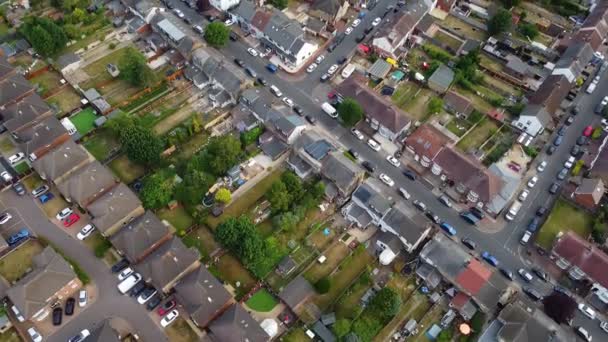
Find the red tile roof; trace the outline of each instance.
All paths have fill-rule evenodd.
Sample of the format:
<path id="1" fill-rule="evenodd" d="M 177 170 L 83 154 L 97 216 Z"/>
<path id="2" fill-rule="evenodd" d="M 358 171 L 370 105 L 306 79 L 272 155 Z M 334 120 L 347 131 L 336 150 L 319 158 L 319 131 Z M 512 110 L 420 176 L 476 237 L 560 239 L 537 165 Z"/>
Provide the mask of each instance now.
<path id="1" fill-rule="evenodd" d="M 458 292 L 453 298 L 451 302 L 451 306 L 457 309 L 461 309 L 465 304 L 469 302 L 470 298 L 470 297 L 463 292 Z"/>
<path id="2" fill-rule="evenodd" d="M 492 274 L 491 270 L 484 266 L 482 263 L 475 259 L 471 259 L 467 267 L 458 275 L 456 279 L 456 283 L 460 285 L 461 288 L 468 292 L 471 296 L 475 296 L 484 285 L 488 281 Z"/>
<path id="3" fill-rule="evenodd" d="M 418 128 L 410 135 L 406 139 L 406 146 L 411 149 L 417 154 L 421 156 L 426 156 L 429 160 L 433 160 L 444 146 L 451 142 L 449 138 L 436 128 L 430 124 L 424 124 Z"/>
<path id="4" fill-rule="evenodd" d="M 608 262 L 608 256 L 589 242 L 572 232 L 568 232 L 562 236 L 554 246 L 553 253 L 562 258 L 568 261 L 571 265 L 576 266 L 582 270 L 589 278 L 605 287 L 608 287 Z"/>

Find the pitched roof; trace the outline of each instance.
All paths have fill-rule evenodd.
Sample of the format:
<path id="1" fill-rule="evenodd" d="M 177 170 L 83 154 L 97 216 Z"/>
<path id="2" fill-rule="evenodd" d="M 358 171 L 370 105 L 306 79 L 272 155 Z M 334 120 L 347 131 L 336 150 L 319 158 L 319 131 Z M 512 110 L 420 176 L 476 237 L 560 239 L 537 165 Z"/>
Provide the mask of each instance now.
<path id="1" fill-rule="evenodd" d="M 333 17 L 335 16 L 343 5 L 345 1 L 343 0 L 314 0 L 311 6 L 311 10 L 318 10 L 328 14 Z"/>
<path id="2" fill-rule="evenodd" d="M 22 75 L 16 74 L 8 74 L 6 78 L 0 81 L 0 106 L 4 106 L 17 101 L 25 95 L 29 93 L 33 92 L 34 88 L 32 86 Z"/>
<path id="3" fill-rule="evenodd" d="M 391 208 L 382 220 L 384 222 L 395 231 L 403 239 L 410 245 L 414 246 L 417 241 L 430 229 L 429 221 L 416 212 L 412 212 L 401 202 L 399 202 Z"/>
<path id="4" fill-rule="evenodd" d="M 370 67 L 367 71 L 371 76 L 377 78 L 381 79 L 385 78 L 391 69 L 391 64 L 384 60 L 379 58 Z"/>
<path id="5" fill-rule="evenodd" d="M 411 134 L 406 139 L 406 146 L 414 151 L 418 155 L 427 157 L 429 160 L 433 160 L 437 155 L 450 141 L 448 137 L 432 125 L 430 124 L 424 124 L 419 127 Z"/>
<path id="6" fill-rule="evenodd" d="M 300 24 L 296 21 L 289 18 L 282 12 L 273 8 L 270 20 L 264 29 L 263 32 L 273 43 L 285 51 L 289 51 L 291 55 L 296 55 L 301 47 L 296 46 L 298 40 L 300 40 L 304 36 L 304 32 Z"/>
<path id="7" fill-rule="evenodd" d="M 17 307 L 26 319 L 30 319 L 37 312 L 48 305 L 48 300 L 53 297 L 56 293 L 70 282 L 77 278 L 70 264 L 53 249 L 50 245 L 37 255 L 33 256 L 33 271 L 18 281 L 16 285 L 8 289 L 7 294 L 10 299 Z"/>
<path id="8" fill-rule="evenodd" d="M 4 56 L 0 56 L 0 81 L 16 73 L 15 68 L 9 63 L 7 58 Z"/>
<path id="9" fill-rule="evenodd" d="M 258 322 L 253 319 L 249 313 L 239 304 L 234 304 L 219 317 L 208 326 L 210 333 L 210 338 L 214 341 L 218 342 L 233 341 L 261 342 L 270 340 L 270 338 L 262 328 Z"/>
<path id="10" fill-rule="evenodd" d="M 492 273 L 489 269 L 482 265 L 479 261 L 475 259 L 471 259 L 466 267 L 466 269 L 460 273 L 456 279 L 456 282 L 469 293 L 473 295 L 478 293 L 479 291 L 488 280 Z"/>
<path id="11" fill-rule="evenodd" d="M 45 179 L 53 181 L 71 171 L 76 167 L 83 164 L 95 160 L 82 146 L 77 144 L 70 139 L 63 144 L 36 160 L 32 164 L 33 168 Z"/>
<path id="12" fill-rule="evenodd" d="M 214 276 L 202 265 L 195 271 L 190 273 L 180 280 L 180 281 L 175 287 L 176 296 L 178 300 L 191 317 L 199 326 L 204 327 L 219 314 L 226 304 L 232 301 L 232 296 Z"/>
<path id="13" fill-rule="evenodd" d="M 454 71 L 450 68 L 444 65 L 445 64 L 440 64 L 439 66 L 433 73 L 427 81 L 439 85 L 443 89 L 448 89 L 454 79 Z"/>
<path id="14" fill-rule="evenodd" d="M 184 33 L 170 21 L 167 19 L 163 19 L 157 24 L 160 29 L 171 38 L 174 42 L 178 42 L 187 36 Z"/>
<path id="15" fill-rule="evenodd" d="M 236 15 L 241 17 L 247 22 L 251 22 L 251 21 L 254 16 L 256 12 L 256 7 L 253 1 L 246 0 L 242 0 L 237 7 L 236 7 L 231 11 Z"/>
<path id="16" fill-rule="evenodd" d="M 311 284 L 301 275 L 300 275 L 287 284 L 279 294 L 279 298 L 286 303 L 289 308 L 294 309 L 315 293 L 315 292 Z"/>
<path id="17" fill-rule="evenodd" d="M 31 126 L 17 132 L 13 132 L 14 136 L 16 136 L 22 151 L 27 155 L 37 152 L 39 149 L 46 148 L 58 139 L 63 136 L 67 137 L 67 132 L 63 126 L 56 117 L 50 116 Z"/>
<path id="18" fill-rule="evenodd" d="M 603 196 L 605 190 L 604 185 L 601 179 L 595 179 L 583 178 L 581 183 L 575 191 L 575 195 L 590 195 L 593 199 L 596 204 L 600 201 Z"/>
<path id="19" fill-rule="evenodd" d="M 364 205 L 368 208 L 382 216 L 391 208 L 393 203 L 387 199 L 387 198 L 380 190 L 381 186 L 379 182 L 372 178 L 368 178 L 354 191 L 352 196 L 358 200 Z"/>
<path id="20" fill-rule="evenodd" d="M 465 115 L 469 115 L 474 109 L 473 105 L 472 105 L 471 101 L 462 95 L 454 91 L 448 91 L 444 97 L 443 100 L 446 106 L 450 109 L 458 113 L 461 113 Z"/>
<path id="21" fill-rule="evenodd" d="M 603 252 L 592 244 L 571 231 L 567 231 L 563 236 L 558 239 L 553 248 L 553 253 L 569 262 L 570 264 L 579 268 L 592 279 L 605 287 L 608 287 L 608 274 L 606 271 L 608 268 L 608 256 Z"/>
<path id="22" fill-rule="evenodd" d="M 533 309 L 531 313 L 528 308 L 524 306 L 522 302 L 515 302 L 510 304 L 502 310 L 497 318 L 500 325 L 496 334 L 497 340 L 502 341 L 520 342 L 537 341 L 551 341 L 555 342 L 564 341 L 571 341 L 576 340 L 572 337 L 566 338 L 566 332 L 539 309 Z"/>
<path id="23" fill-rule="evenodd" d="M 261 10 L 257 10 L 255 14 L 251 20 L 251 25 L 258 29 L 258 30 L 263 31 L 270 21 L 272 14 L 273 13 Z"/>
<path id="24" fill-rule="evenodd" d="M 145 214 L 132 221 L 125 227 L 115 234 L 111 236 L 111 241 L 114 247 L 122 252 L 130 262 L 135 263 L 152 247 L 161 241 L 170 231 L 168 227 L 160 221 L 156 215 L 150 211 L 146 211 Z"/>
<path id="25" fill-rule="evenodd" d="M 12 104 L 4 109 L 0 110 L 0 114 L 2 118 L 4 127 L 8 130 L 12 132 L 16 131 L 33 122 L 40 120 L 40 118 L 45 117 L 52 114 L 51 109 L 41 97 L 36 93 L 32 93 L 16 103 Z"/>
<path id="26" fill-rule="evenodd" d="M 321 174 L 333 182 L 341 192 L 348 194 L 356 184 L 361 175 L 365 172 L 356 164 L 347 158 L 340 152 L 329 153 L 327 158 L 324 159 L 321 170 Z"/>
<path id="27" fill-rule="evenodd" d="M 104 233 L 117 223 L 125 219 L 125 217 L 138 208 L 141 207 L 141 203 L 137 196 L 123 183 L 119 183 L 118 185 L 98 198 L 92 203 L 87 206 L 87 209 L 93 218 L 92 222 L 99 231 Z"/>
<path id="28" fill-rule="evenodd" d="M 411 121 L 407 114 L 394 105 L 389 101 L 385 99 L 361 82 L 366 82 L 364 76 L 353 75 L 336 87 L 336 91 L 344 98 L 349 97 L 357 100 L 364 110 L 366 116 L 372 119 L 377 120 L 380 124 L 396 134 L 400 132 L 409 125 Z"/>
<path id="29" fill-rule="evenodd" d="M 529 104 L 536 104 L 544 107 L 550 115 L 553 115 L 559 107 L 561 103 L 571 89 L 571 84 L 565 76 L 561 75 L 551 75 L 546 78 L 537 90 L 529 98 Z"/>
<path id="30" fill-rule="evenodd" d="M 391 20 L 391 22 L 381 26 L 378 32 L 375 36 L 385 40 L 390 44 L 392 48 L 396 48 L 396 45 L 402 42 L 403 38 L 409 34 L 428 11 L 430 9 L 424 1 L 412 1 L 407 3 L 404 9 L 400 11 L 397 18 Z M 378 38 L 374 38 L 374 46 L 375 44 Z"/>
<path id="31" fill-rule="evenodd" d="M 62 69 L 70 65 L 71 64 L 79 62 L 81 60 L 79 56 L 74 53 L 67 53 L 58 57 L 57 62 L 58 66 Z"/>
<path id="32" fill-rule="evenodd" d="M 176 278 L 188 268 L 200 259 L 200 253 L 193 247 L 187 248 L 180 238 L 174 237 L 171 240 L 166 242 L 150 255 L 144 259 L 141 263 L 135 266 L 135 269 L 141 274 L 144 279 L 158 289 L 162 289 L 177 279 Z"/>
<path id="33" fill-rule="evenodd" d="M 67 198 L 83 207 L 85 207 L 94 199 L 117 185 L 118 181 L 110 170 L 97 161 L 93 161 L 79 170 L 68 178 L 57 185 L 60 192 Z"/>

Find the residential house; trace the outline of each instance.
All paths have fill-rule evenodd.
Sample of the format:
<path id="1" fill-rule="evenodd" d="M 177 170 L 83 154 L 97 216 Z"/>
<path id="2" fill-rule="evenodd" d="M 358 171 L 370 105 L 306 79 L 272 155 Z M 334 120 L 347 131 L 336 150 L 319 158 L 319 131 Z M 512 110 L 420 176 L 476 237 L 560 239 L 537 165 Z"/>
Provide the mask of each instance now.
<path id="1" fill-rule="evenodd" d="M 520 301 L 516 301 L 503 308 L 498 316 L 489 325 L 479 338 L 478 342 L 484 342 L 539 341 L 566 342 L 573 342 L 577 340 L 575 336 L 570 332 L 564 329 L 549 317 L 539 308 L 531 308 Z"/>
<path id="2" fill-rule="evenodd" d="M 349 2 L 345 0 L 314 0 L 310 6 L 309 15 L 313 17 L 317 18 L 333 26 L 337 22 L 342 19 L 345 15 L 350 6 Z"/>
<path id="3" fill-rule="evenodd" d="M 68 133 L 58 119 L 53 116 L 50 116 L 33 125 L 16 132 L 12 132 L 12 136 L 22 151 L 32 162 L 39 158 L 40 158 L 53 149 L 67 141 L 69 137 Z"/>
<path id="4" fill-rule="evenodd" d="M 608 256 L 601 250 L 592 243 L 582 238 L 572 231 L 566 231 L 554 244 L 551 254 L 554 258 L 556 265 L 561 269 L 568 272 L 569 277 L 575 280 L 587 279 L 592 283 L 596 283 L 605 289 L 608 289 L 608 274 L 605 269 L 608 269 Z"/>
<path id="5" fill-rule="evenodd" d="M 430 284 L 426 280 L 431 279 L 438 274 L 448 283 L 454 286 L 466 301 L 455 297 L 457 307 L 464 308 L 468 301 L 473 301 L 480 310 L 486 313 L 492 312 L 496 307 L 499 300 L 509 287 L 509 283 L 496 271 L 469 254 L 462 246 L 444 234 L 436 234 L 423 248 L 419 255 L 420 264 L 416 272 L 432 290 L 436 284 Z M 471 314 L 470 309 L 464 312 Z M 472 317 L 466 317 L 467 321 Z"/>
<path id="6" fill-rule="evenodd" d="M 220 281 L 216 278 L 201 264 L 197 269 L 183 277 L 175 286 L 175 294 L 176 298 L 190 316 L 191 319 L 198 327 L 203 328 L 229 308 L 234 302 L 231 294 L 225 289 Z"/>
<path id="7" fill-rule="evenodd" d="M 241 0 L 238 6 L 237 6 L 230 11 L 230 13 L 234 19 L 236 19 L 238 23 L 244 31 L 248 33 L 252 33 L 256 38 L 260 38 L 262 34 L 261 32 L 267 23 L 267 22 L 260 26 L 262 27 L 257 27 L 254 24 L 254 18 L 256 15 L 266 13 L 262 11 L 258 12 L 256 9 L 256 6 L 254 2 L 249 0 Z M 266 19 L 269 20 L 270 16 Z"/>
<path id="8" fill-rule="evenodd" d="M 265 342 L 270 340 L 270 336 L 263 330 L 258 322 L 239 304 L 236 303 L 231 306 L 218 318 L 211 322 L 208 328 L 209 332 L 208 337 L 212 342 L 238 341 L 261 342 Z"/>
<path id="9" fill-rule="evenodd" d="M 608 184 L 608 149 L 604 146 L 593 156 L 592 160 L 585 165 L 589 165 L 588 168 L 590 170 L 589 177 L 592 178 L 597 178 L 601 179 L 604 184 Z M 605 142 L 608 141 L 608 138 L 604 138 L 607 139 L 603 141 L 603 145 L 605 145 Z"/>
<path id="10" fill-rule="evenodd" d="M 160 221 L 156 215 L 150 211 L 146 211 L 144 215 L 138 217 L 132 221 L 126 226 L 110 237 L 110 241 L 119 254 L 123 255 L 131 264 L 136 264 L 140 262 L 167 241 L 171 239 L 173 231 L 167 225 Z"/>
<path id="11" fill-rule="evenodd" d="M 262 43 L 270 47 L 275 51 L 282 62 L 291 67 L 300 67 L 317 49 L 319 44 L 312 42 L 305 41 L 304 31 L 300 23 L 286 16 L 282 11 L 273 8 L 271 17 L 263 30 L 264 35 L 261 39 Z"/>
<path id="12" fill-rule="evenodd" d="M 178 46 L 182 40 L 186 38 L 186 34 L 182 31 L 174 24 L 167 18 L 160 14 L 159 15 L 162 19 L 153 26 L 160 35 L 168 41 L 170 45 L 174 47 Z"/>
<path id="13" fill-rule="evenodd" d="M 379 28 L 372 41 L 372 45 L 376 52 L 382 56 L 397 59 L 401 54 L 401 50 L 415 28 L 422 19 L 436 4 L 436 0 L 418 0 L 406 2 L 405 6 L 398 13 L 390 22 L 386 22 Z"/>
<path id="14" fill-rule="evenodd" d="M 337 340 L 333 332 L 324 325 L 320 319 L 313 324 L 311 328 L 314 333 L 320 342 L 336 342 Z M 358 341 L 359 339 L 355 337 L 355 341 Z"/>
<path id="15" fill-rule="evenodd" d="M 19 101 L 3 108 L 0 108 L 0 116 L 2 120 L 2 125 L 10 132 L 16 132 L 26 128 L 52 115 L 53 112 L 43 99 L 36 93 L 32 93 Z"/>
<path id="16" fill-rule="evenodd" d="M 599 204 L 603 196 L 605 191 L 605 187 L 603 181 L 598 178 L 595 179 L 583 178 L 581 182 L 572 194 L 572 198 L 575 203 L 589 210 L 595 210 Z"/>
<path id="17" fill-rule="evenodd" d="M 292 114 L 287 115 L 283 115 L 279 118 L 271 122 L 268 128 L 275 132 L 278 137 L 279 137 L 287 143 L 291 145 L 303 132 L 307 126 L 303 119 L 299 116 Z"/>
<path id="18" fill-rule="evenodd" d="M 202 89 L 206 87 L 210 87 L 208 94 L 213 106 L 222 108 L 229 104 L 236 104 L 241 88 L 250 82 L 244 75 L 231 66 L 226 65 L 224 61 L 219 61 L 202 48 L 192 51 L 192 65 L 186 69 L 185 76 L 194 83 L 197 88 Z"/>
<path id="19" fill-rule="evenodd" d="M 230 9 L 238 5 L 240 1 L 241 0 L 209 0 L 210 5 L 214 7 L 216 9 L 222 12 L 226 12 Z"/>
<path id="20" fill-rule="evenodd" d="M 449 138 L 438 129 L 430 124 L 424 124 L 419 127 L 411 134 L 406 138 L 405 143 L 406 151 L 413 154 L 415 160 L 419 162 L 423 167 L 428 168 L 433 165 L 433 161 L 444 147 L 453 142 Z"/>
<path id="21" fill-rule="evenodd" d="M 33 94 L 35 90 L 29 82 L 22 76 L 16 73 L 13 69 L 9 69 L 8 67 L 4 67 L 0 72 L 4 72 L 4 75 L 0 74 L 0 109 L 3 109 L 13 104 L 17 103 L 26 97 Z M 5 63 L 9 65 L 4 58 L 0 56 L 0 64 Z"/>
<path id="22" fill-rule="evenodd" d="M 377 225 L 381 222 L 382 218 L 389 212 L 393 205 L 393 198 L 385 196 L 382 186 L 379 181 L 373 178 L 367 178 L 353 193 L 350 202 L 343 207 L 341 211 L 346 220 L 362 229 L 367 228 L 370 224 Z"/>
<path id="23" fill-rule="evenodd" d="M 289 150 L 289 145 L 271 131 L 265 131 L 258 139 L 258 144 L 261 150 L 274 161 L 277 160 L 285 153 Z"/>
<path id="24" fill-rule="evenodd" d="M 187 248 L 180 238 L 174 237 L 156 249 L 153 253 L 149 255 L 141 262 L 135 266 L 135 270 L 142 275 L 143 280 L 150 284 L 163 293 L 169 293 L 176 283 L 186 275 L 195 270 L 200 266 L 199 260 L 201 256 L 197 249 L 193 247 Z"/>
<path id="25" fill-rule="evenodd" d="M 594 51 L 597 51 L 601 45 L 608 36 L 608 3 L 602 1 L 598 1 L 589 15 L 585 19 L 582 25 L 573 36 L 572 41 L 585 42 L 589 44 Z"/>
<path id="26" fill-rule="evenodd" d="M 398 257 L 403 249 L 403 245 L 398 236 L 392 233 L 383 231 L 379 231 L 376 235 L 376 247 L 380 250 L 379 261 L 382 265 L 388 265 Z"/>
<path id="27" fill-rule="evenodd" d="M 506 55 L 507 64 L 506 62 L 504 71 L 508 74 L 517 79 L 524 80 L 528 75 L 530 71 L 528 64 L 523 61 L 519 57 L 512 54 Z"/>
<path id="28" fill-rule="evenodd" d="M 132 334 L 133 329 L 129 323 L 125 319 L 118 317 L 112 317 L 106 319 L 99 325 L 95 328 L 90 331 L 90 335 L 86 338 L 87 342 L 117 342 L 128 341 L 127 337 Z"/>
<path id="29" fill-rule="evenodd" d="M 402 111 L 388 100 L 372 90 L 366 84 L 366 78 L 361 75 L 353 75 L 336 87 L 336 89 L 339 99 L 352 98 L 356 100 L 362 107 L 365 113 L 366 120 L 370 125 L 372 129 L 376 130 L 383 137 L 392 141 L 398 142 L 411 125 L 411 120 L 406 113 Z"/>
<path id="30" fill-rule="evenodd" d="M 130 188 L 122 183 L 119 183 L 117 186 L 95 199 L 95 201 L 89 204 L 86 208 L 93 218 L 91 222 L 103 236 L 109 237 L 114 234 L 137 217 L 145 213 L 140 201 L 136 195 L 132 192 Z"/>
<path id="31" fill-rule="evenodd" d="M 304 179 L 313 173 L 319 173 L 323 165 L 323 160 L 328 156 L 330 152 L 337 150 L 328 140 L 328 139 L 322 136 L 316 131 L 309 130 L 304 132 L 300 138 L 296 140 L 293 146 L 293 151 L 287 161 L 288 167 L 301 178 Z"/>
<path id="32" fill-rule="evenodd" d="M 110 170 L 97 161 L 93 161 L 77 170 L 60 182 L 54 182 L 63 196 L 68 202 L 77 204 L 84 209 L 90 204 L 118 185 L 119 181 Z"/>
<path id="33" fill-rule="evenodd" d="M 280 291 L 278 295 L 281 300 L 294 312 L 299 312 L 301 307 L 311 296 L 315 294 L 315 291 L 311 284 L 301 274 L 291 281 Z"/>
<path id="34" fill-rule="evenodd" d="M 277 266 L 275 270 L 275 272 L 283 278 L 287 276 L 297 268 L 298 264 L 296 264 L 296 263 L 291 256 L 287 255 L 288 256 L 283 257 Z"/>
<path id="35" fill-rule="evenodd" d="M 444 103 L 444 108 L 455 115 L 460 118 L 465 119 L 473 112 L 474 108 L 470 100 L 458 93 L 454 91 L 448 91 L 443 99 Z"/>
<path id="36" fill-rule="evenodd" d="M 49 246 L 33 257 L 32 262 L 32 271 L 7 290 L 6 295 L 17 308 L 26 320 L 31 320 L 40 321 L 47 317 L 51 311 L 50 305 L 59 300 L 65 299 L 74 293 L 81 285 L 71 265 L 51 247 Z"/>
<path id="37" fill-rule="evenodd" d="M 571 43 L 555 65 L 555 67 L 552 72 L 552 75 L 563 75 L 568 81 L 571 84 L 575 82 L 576 78 L 580 76 L 586 65 L 590 62 L 593 57 L 594 50 L 588 43 L 581 41 Z"/>
<path id="38" fill-rule="evenodd" d="M 82 60 L 77 54 L 69 52 L 58 57 L 56 63 L 62 75 L 65 75 L 69 73 L 73 72 L 81 67 Z"/>
<path id="39" fill-rule="evenodd" d="M 260 122 L 251 112 L 246 106 L 240 105 L 233 108 L 231 112 L 232 126 L 240 133 L 244 132 L 248 132 L 259 126 Z"/>
<path id="40" fill-rule="evenodd" d="M 331 186 L 326 186 L 326 198 L 328 194 L 328 189 L 335 189 L 336 193 L 329 196 L 330 200 L 335 200 L 339 203 L 343 203 L 349 199 L 351 194 L 359 184 L 364 179 L 365 173 L 363 169 L 349 159 L 344 156 L 342 152 L 337 151 L 328 154 L 326 158 L 324 158 L 320 173 L 325 179 L 329 180 Z"/>
<path id="41" fill-rule="evenodd" d="M 570 90 L 572 85 L 567 76 L 563 75 L 554 75 L 547 77 L 536 91 L 528 99 L 528 105 L 538 105 L 543 107 L 552 117 L 556 113 L 562 103 Z"/>
<path id="42" fill-rule="evenodd" d="M 84 148 L 71 140 L 69 140 L 64 143 L 32 163 L 32 166 L 43 180 L 47 180 L 56 184 L 60 184 L 78 170 L 96 159 Z"/>
<path id="43" fill-rule="evenodd" d="M 389 232 L 397 236 L 402 244 L 404 250 L 408 253 L 412 253 L 426 238 L 430 234 L 432 227 L 428 220 L 423 217 L 411 207 L 407 207 L 404 202 L 399 201 L 383 216 L 378 224 L 377 224 L 381 231 L 385 232 Z"/>
<path id="44" fill-rule="evenodd" d="M 450 68 L 443 64 L 440 64 L 439 66 L 433 73 L 429 78 L 427 83 L 428 87 L 438 93 L 443 94 L 448 90 L 454 79 L 454 71 Z"/>
<path id="45" fill-rule="evenodd" d="M 545 127 L 552 127 L 552 119 L 551 114 L 549 114 L 544 106 L 535 104 L 528 104 L 520 114 L 518 118 L 510 123 L 516 128 L 524 132 L 530 136 L 535 137 L 539 135 L 544 131 Z"/>

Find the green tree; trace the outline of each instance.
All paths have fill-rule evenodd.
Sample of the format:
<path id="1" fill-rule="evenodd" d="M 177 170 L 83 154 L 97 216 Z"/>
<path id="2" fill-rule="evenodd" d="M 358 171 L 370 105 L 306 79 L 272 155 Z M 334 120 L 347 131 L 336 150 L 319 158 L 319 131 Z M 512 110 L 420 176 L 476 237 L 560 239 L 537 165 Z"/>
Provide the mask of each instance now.
<path id="1" fill-rule="evenodd" d="M 336 321 L 332 327 L 332 329 L 335 335 L 340 339 L 348 334 L 350 331 L 352 323 L 349 319 L 342 318 L 337 320 Z"/>
<path id="2" fill-rule="evenodd" d="M 133 126 L 124 128 L 121 132 L 120 139 L 121 144 L 129 159 L 139 164 L 150 166 L 159 164 L 160 159 L 160 155 L 164 147 L 163 141 L 150 130 L 142 126 Z"/>
<path id="3" fill-rule="evenodd" d="M 246 267 L 251 268 L 256 265 L 264 262 L 264 260 L 269 254 L 269 250 L 267 247 L 267 242 L 263 239 L 253 223 L 248 217 L 242 216 L 238 218 L 232 217 L 221 223 L 216 230 L 215 235 L 217 240 L 227 248 L 239 256 L 241 260 Z"/>
<path id="4" fill-rule="evenodd" d="M 448 329 L 447 330 L 443 330 L 438 336 L 436 340 L 436 341 L 441 342 L 450 342 L 452 339 L 452 330 Z"/>
<path id="5" fill-rule="evenodd" d="M 278 180 L 273 183 L 267 193 L 266 197 L 271 204 L 271 208 L 272 212 L 276 214 L 284 212 L 288 210 L 290 206 L 291 202 L 291 197 L 287 190 L 286 185 L 282 181 Z"/>
<path id="6" fill-rule="evenodd" d="M 379 317 L 383 320 L 389 320 L 396 315 L 399 310 L 401 303 L 401 299 L 398 294 L 390 288 L 386 287 L 379 290 L 376 294 L 371 300 L 369 304 L 369 308 L 375 315 Z"/>
<path id="7" fill-rule="evenodd" d="M 148 66 L 145 56 L 140 52 L 134 48 L 128 47 L 124 54 L 119 61 L 120 77 L 122 79 L 137 87 L 149 87 L 157 80 L 152 70 Z"/>
<path id="8" fill-rule="evenodd" d="M 185 174 L 182 182 L 176 186 L 175 193 L 175 198 L 181 202 L 188 205 L 195 205 L 199 204 L 215 180 L 213 176 L 205 172 L 195 169 L 188 169 Z"/>
<path id="9" fill-rule="evenodd" d="M 273 223 L 277 230 L 289 232 L 293 231 L 299 222 L 301 218 L 297 215 L 289 211 L 276 216 L 273 219 Z"/>
<path id="10" fill-rule="evenodd" d="M 231 191 L 225 188 L 221 188 L 216 192 L 215 196 L 215 200 L 221 203 L 227 204 L 228 203 L 231 201 Z"/>
<path id="11" fill-rule="evenodd" d="M 218 48 L 225 46 L 229 38 L 230 32 L 230 28 L 225 25 L 221 22 L 212 22 L 206 27 L 204 35 L 206 41 L 213 47 Z"/>
<path id="12" fill-rule="evenodd" d="M 500 1 L 504 7 L 510 9 L 510 8 L 518 6 L 521 2 L 521 0 L 500 0 Z"/>
<path id="13" fill-rule="evenodd" d="M 139 195 L 144 207 L 147 209 L 158 209 L 168 204 L 173 198 L 173 193 L 174 187 L 173 178 L 174 172 L 167 170 L 161 170 L 145 178 L 142 188 Z"/>
<path id="14" fill-rule="evenodd" d="M 75 8 L 72 13 L 71 16 L 72 19 L 74 24 L 83 22 L 87 15 L 85 11 L 81 8 Z"/>
<path id="15" fill-rule="evenodd" d="M 538 36 L 539 32 L 537 26 L 531 23 L 524 22 L 524 23 L 519 24 L 519 31 L 520 31 L 522 35 L 526 36 L 530 39 L 533 40 Z"/>
<path id="16" fill-rule="evenodd" d="M 300 178 L 294 173 L 289 170 L 281 175 L 281 181 L 285 184 L 286 190 L 290 196 L 290 202 L 293 203 L 300 200 L 303 196 L 305 194 L 305 190 L 302 182 Z"/>
<path id="17" fill-rule="evenodd" d="M 318 182 L 314 184 L 314 185 L 310 191 L 310 193 L 315 200 L 319 201 L 324 197 L 325 193 L 325 185 L 323 182 L 319 181 Z"/>
<path id="18" fill-rule="evenodd" d="M 432 97 L 427 106 L 427 111 L 429 114 L 433 114 L 438 113 L 442 110 L 444 103 L 442 99 L 438 97 L 434 96 L 435 97 Z"/>
<path id="19" fill-rule="evenodd" d="M 510 12 L 504 8 L 500 8 L 494 16 L 489 20 L 488 25 L 488 33 L 492 36 L 496 35 L 503 32 L 510 30 L 512 23 L 512 17 Z"/>
<path id="20" fill-rule="evenodd" d="M 363 109 L 359 103 L 355 99 L 351 98 L 345 98 L 340 104 L 338 108 L 338 113 L 340 118 L 345 125 L 346 126 L 350 127 L 354 125 L 362 119 L 364 113 Z"/>
<path id="21" fill-rule="evenodd" d="M 43 56 L 47 56 L 52 54 L 54 50 L 54 46 L 53 44 L 51 35 L 40 26 L 35 26 L 31 32 L 31 37 L 30 41 L 34 49 Z"/>
<path id="22" fill-rule="evenodd" d="M 279 9 L 282 10 L 286 8 L 288 4 L 288 0 L 271 0 L 270 2 L 274 7 Z"/>
<path id="23" fill-rule="evenodd" d="M 199 161 L 200 169 L 204 170 L 218 177 L 222 176 L 239 161 L 242 155 L 241 145 L 240 140 L 231 135 L 224 135 L 222 136 L 214 137 L 210 139 L 207 145 L 200 154 L 198 159 Z"/>
<path id="24" fill-rule="evenodd" d="M 324 277 L 320 279 L 314 284 L 314 286 L 315 290 L 320 294 L 325 294 L 329 291 L 331 287 L 331 283 L 329 278 L 328 277 Z"/>
<path id="25" fill-rule="evenodd" d="M 26 17 L 19 30 L 32 45 L 37 52 L 45 56 L 50 56 L 55 54 L 60 51 L 64 47 L 68 40 L 67 36 L 61 27 L 51 20 L 43 17 Z"/>

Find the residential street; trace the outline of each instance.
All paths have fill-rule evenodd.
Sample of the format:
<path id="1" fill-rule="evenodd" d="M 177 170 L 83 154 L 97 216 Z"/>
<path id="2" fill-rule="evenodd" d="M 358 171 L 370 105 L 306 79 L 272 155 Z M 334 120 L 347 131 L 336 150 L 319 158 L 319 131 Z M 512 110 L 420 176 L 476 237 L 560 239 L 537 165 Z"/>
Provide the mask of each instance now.
<path id="1" fill-rule="evenodd" d="M 45 341 L 59 341 L 64 342 L 85 328 L 92 330 L 106 318 L 111 317 L 122 317 L 131 323 L 136 333 L 145 341 L 167 341 L 166 337 L 155 323 L 149 317 L 147 311 L 132 298 L 121 295 L 116 288 L 117 282 L 115 275 L 111 274 L 109 267 L 100 259 L 96 258 L 90 250 L 80 242 L 68 235 L 48 219 L 30 195 L 18 196 L 10 188 L 6 188 L 0 195 L 0 212 L 10 211 L 14 217 L 18 214 L 30 229 L 38 235 L 46 238 L 60 249 L 68 256 L 78 261 L 91 278 L 99 293 L 97 300 L 82 312 L 60 328 L 56 333 L 49 337 L 45 337 Z"/>

